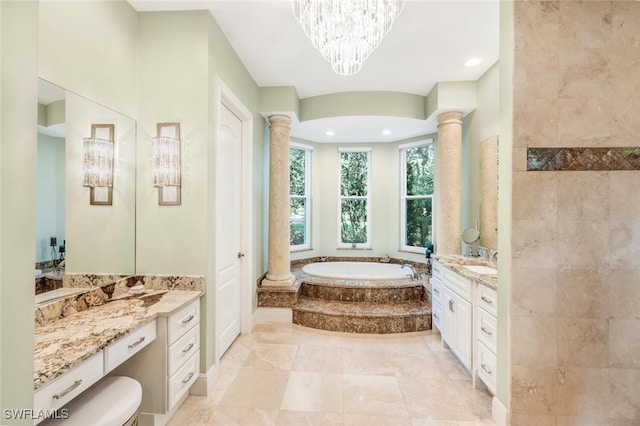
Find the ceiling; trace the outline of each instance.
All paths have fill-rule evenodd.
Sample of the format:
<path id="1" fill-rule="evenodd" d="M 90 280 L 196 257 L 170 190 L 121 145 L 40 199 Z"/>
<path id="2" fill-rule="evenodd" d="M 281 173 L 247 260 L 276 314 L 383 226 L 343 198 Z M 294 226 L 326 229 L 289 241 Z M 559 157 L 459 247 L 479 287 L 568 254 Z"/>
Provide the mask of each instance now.
<path id="1" fill-rule="evenodd" d="M 336 75 L 303 33 L 293 14 L 290 0 L 127 0 L 137 11 L 208 9 L 223 31 L 258 86 L 294 86 L 300 98 L 345 91 L 392 91 L 427 95 L 437 82 L 454 81 L 475 81 L 497 62 L 499 49 L 499 0 L 408 0 L 404 9 L 390 32 L 367 60 L 358 74 L 348 77 Z M 436 131 L 434 120 L 370 117 L 342 118 L 326 119 L 292 123 L 292 135 L 313 141 L 370 142 L 397 140 Z M 482 58 L 482 63 L 475 67 L 464 67 L 463 62 L 472 57 Z M 326 130 L 333 130 L 336 136 L 330 137 L 325 135 Z M 383 135 L 382 130 L 392 131 L 391 135 Z"/>

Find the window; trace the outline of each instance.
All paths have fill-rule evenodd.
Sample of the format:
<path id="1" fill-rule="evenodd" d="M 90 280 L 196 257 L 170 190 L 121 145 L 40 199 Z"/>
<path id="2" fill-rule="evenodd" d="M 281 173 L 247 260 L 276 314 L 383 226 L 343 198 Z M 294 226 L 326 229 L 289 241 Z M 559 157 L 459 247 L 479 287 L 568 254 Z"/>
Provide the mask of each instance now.
<path id="1" fill-rule="evenodd" d="M 400 162 L 401 184 L 400 196 L 401 220 L 401 227 L 400 231 L 401 239 L 400 250 L 423 253 L 424 249 L 433 239 L 433 224 L 432 219 L 433 215 L 434 159 L 432 140 L 428 140 L 400 146 Z"/>
<path id="2" fill-rule="evenodd" d="M 339 150 L 340 184 L 339 203 L 339 234 L 338 247 L 365 248 L 370 248 L 370 204 L 369 200 L 370 170 L 370 163 L 371 149 L 344 148 Z"/>
<path id="3" fill-rule="evenodd" d="M 310 241 L 310 185 L 312 148 L 307 146 L 291 143 L 290 150 L 290 247 L 291 251 L 305 250 L 311 248 Z"/>

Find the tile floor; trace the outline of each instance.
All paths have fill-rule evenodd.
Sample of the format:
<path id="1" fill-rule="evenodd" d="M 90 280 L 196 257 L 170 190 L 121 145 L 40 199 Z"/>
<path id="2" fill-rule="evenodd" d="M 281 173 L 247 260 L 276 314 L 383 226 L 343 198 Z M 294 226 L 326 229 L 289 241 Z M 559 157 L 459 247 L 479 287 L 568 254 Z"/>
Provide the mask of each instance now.
<path id="1" fill-rule="evenodd" d="M 250 335 L 240 335 L 221 360 L 218 381 L 209 396 L 189 396 L 172 420 L 169 426 L 202 425 L 248 425 L 252 426 L 283 425 L 316 425 L 321 426 L 344 425 L 483 426 L 496 425 L 491 419 L 491 395 L 486 391 L 472 389 L 470 378 L 449 352 L 440 346 L 440 334 L 431 331 L 388 335 L 364 335 L 322 331 L 291 324 L 258 324 Z"/>

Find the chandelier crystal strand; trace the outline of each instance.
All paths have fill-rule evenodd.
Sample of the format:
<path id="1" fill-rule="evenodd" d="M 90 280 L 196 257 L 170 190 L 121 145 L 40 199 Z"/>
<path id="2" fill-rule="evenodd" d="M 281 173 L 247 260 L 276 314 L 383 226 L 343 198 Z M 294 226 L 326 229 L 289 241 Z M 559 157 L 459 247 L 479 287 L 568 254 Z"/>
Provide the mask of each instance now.
<path id="1" fill-rule="evenodd" d="M 314 46 L 331 65 L 334 71 L 340 75 L 353 75 L 360 71 L 363 63 L 378 46 L 383 38 L 390 30 L 393 24 L 404 7 L 405 0 L 293 0 L 293 11 L 305 34 L 311 41 Z"/>

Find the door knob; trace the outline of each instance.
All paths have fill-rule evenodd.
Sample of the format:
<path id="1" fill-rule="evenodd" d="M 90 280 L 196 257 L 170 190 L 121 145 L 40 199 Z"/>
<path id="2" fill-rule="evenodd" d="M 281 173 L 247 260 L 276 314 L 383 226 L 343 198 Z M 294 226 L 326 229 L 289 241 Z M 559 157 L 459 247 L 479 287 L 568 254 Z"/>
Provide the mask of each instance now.
<path id="1" fill-rule="evenodd" d="M 241 252 L 238 252 L 237 254 L 237 258 L 240 259 L 246 256 L 245 255 L 245 254 Z"/>

